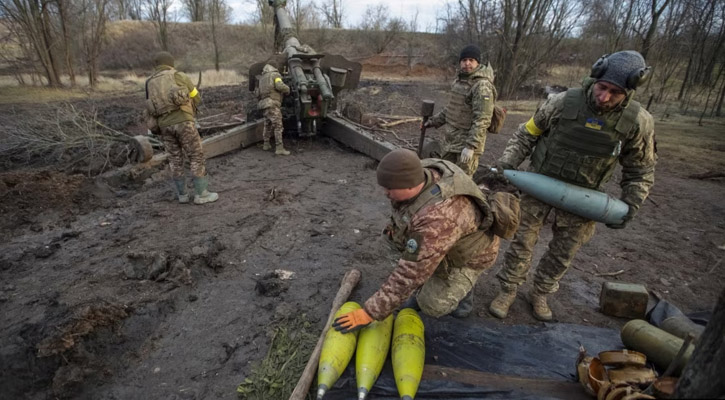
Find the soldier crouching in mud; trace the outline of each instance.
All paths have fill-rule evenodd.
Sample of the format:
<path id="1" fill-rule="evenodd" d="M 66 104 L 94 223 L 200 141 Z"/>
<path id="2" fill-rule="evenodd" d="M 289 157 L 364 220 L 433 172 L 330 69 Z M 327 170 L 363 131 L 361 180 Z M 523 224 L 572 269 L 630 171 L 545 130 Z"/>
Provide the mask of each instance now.
<path id="1" fill-rule="evenodd" d="M 183 153 L 188 157 L 195 190 L 194 203 L 199 204 L 213 202 L 218 199 L 218 194 L 207 190 L 209 182 L 205 167 L 205 163 L 200 135 L 195 126 L 195 111 L 201 100 L 200 94 L 189 78 L 184 74 L 174 69 L 174 59 L 169 52 L 159 52 L 154 59 L 155 69 L 153 75 L 146 80 L 147 117 L 147 126 L 152 133 L 159 133 L 169 156 L 169 166 L 177 192 L 178 203 L 189 203 L 189 197 L 184 176 Z"/>
<path id="2" fill-rule="evenodd" d="M 621 200 L 629 205 L 629 211 L 621 224 L 606 226 L 616 229 L 624 228 L 644 202 L 654 182 L 654 173 L 656 160 L 653 117 L 633 99 L 636 88 L 646 82 L 650 73 L 643 57 L 635 51 L 623 51 L 601 57 L 592 67 L 590 77 L 585 80 L 582 88 L 574 88 L 554 96 L 541 105 L 532 118 L 515 132 L 498 163 L 498 170 L 517 168 L 529 155 L 531 159 L 530 171 L 550 176 L 581 187 L 598 190 L 610 179 L 618 162 L 622 165 Z M 545 321 L 552 320 L 552 312 L 548 305 L 546 296 L 558 290 L 560 280 L 567 271 L 578 250 L 593 237 L 596 222 L 555 208 L 525 194 L 521 198 L 521 224 L 505 255 L 503 267 L 497 275 L 501 284 L 501 290 L 489 307 L 490 313 L 499 318 L 505 318 L 516 297 L 517 287 L 526 281 L 531 262 L 533 250 L 548 214 L 554 209 L 553 237 L 537 266 L 530 298 L 535 318 Z"/>
<path id="3" fill-rule="evenodd" d="M 391 201 L 393 213 L 389 224 L 383 233 L 386 239 L 402 254 L 395 269 L 378 291 L 364 303 L 363 308 L 340 316 L 334 325 L 337 330 L 349 332 L 370 324 L 374 320 L 383 320 L 408 299 L 405 306 L 416 308 L 433 317 L 448 315 L 461 318 L 469 315 L 473 308 L 473 289 L 479 276 L 495 263 L 501 237 L 511 237 L 518 223 L 518 200 L 508 193 L 497 193 L 487 198 L 466 173 L 453 163 L 438 159 L 427 159 L 421 162 L 413 151 L 398 148 L 382 158 L 377 169 L 377 181 Z"/>

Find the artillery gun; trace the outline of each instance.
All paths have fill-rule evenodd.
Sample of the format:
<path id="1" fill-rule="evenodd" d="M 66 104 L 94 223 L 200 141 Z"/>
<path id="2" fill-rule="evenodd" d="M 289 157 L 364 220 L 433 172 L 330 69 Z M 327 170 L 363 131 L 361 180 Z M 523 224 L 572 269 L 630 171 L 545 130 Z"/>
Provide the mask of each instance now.
<path id="1" fill-rule="evenodd" d="M 264 65 L 269 64 L 278 69 L 284 81 L 291 89 L 291 95 L 284 98 L 282 104 L 282 114 L 286 127 L 294 127 L 300 136 L 312 136 L 317 134 L 318 128 L 329 112 L 335 108 L 335 98 L 342 89 L 355 89 L 358 85 L 362 68 L 360 63 L 350 61 L 341 56 L 317 52 L 309 46 L 301 44 L 295 34 L 286 5 L 286 0 L 269 0 L 269 5 L 274 8 L 275 49 L 279 52 L 267 60 L 251 65 L 249 72 L 249 90 L 254 91 L 259 85 L 259 81 Z"/>

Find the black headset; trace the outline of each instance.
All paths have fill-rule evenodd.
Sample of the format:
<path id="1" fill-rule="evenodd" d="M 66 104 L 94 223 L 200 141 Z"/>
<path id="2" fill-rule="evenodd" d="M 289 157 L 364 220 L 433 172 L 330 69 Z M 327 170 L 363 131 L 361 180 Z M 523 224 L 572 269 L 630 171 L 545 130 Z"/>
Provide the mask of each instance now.
<path id="1" fill-rule="evenodd" d="M 628 75 L 626 82 L 627 87 L 624 89 L 633 90 L 637 88 L 637 87 L 646 83 L 651 77 L 651 66 L 645 66 L 647 67 L 640 68 L 633 71 Z M 609 54 L 604 54 L 592 65 L 591 69 L 590 78 L 599 79 L 604 76 L 608 67 L 608 60 Z"/>

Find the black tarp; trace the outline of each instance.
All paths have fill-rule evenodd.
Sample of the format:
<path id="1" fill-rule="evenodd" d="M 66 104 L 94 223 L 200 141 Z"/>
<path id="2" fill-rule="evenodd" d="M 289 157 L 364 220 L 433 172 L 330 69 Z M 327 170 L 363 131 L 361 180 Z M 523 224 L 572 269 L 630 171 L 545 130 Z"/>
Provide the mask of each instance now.
<path id="1" fill-rule="evenodd" d="M 618 330 L 587 326 L 557 323 L 507 326 L 498 323 L 486 321 L 473 324 L 468 320 L 460 320 L 450 317 L 435 319 L 421 315 L 425 326 L 426 367 L 447 367 L 510 376 L 565 382 L 576 382 L 576 362 L 580 344 L 584 346 L 590 355 L 595 355 L 602 351 L 623 348 Z M 447 376 L 440 379 L 425 379 L 421 381 L 416 399 L 540 399 L 561 398 L 547 393 L 535 393 L 527 390 L 511 389 L 502 390 L 499 385 L 492 385 L 481 382 L 474 385 L 456 382 L 455 377 Z M 346 371 L 324 398 L 331 400 L 356 399 L 354 364 L 354 356 Z M 369 399 L 398 399 L 389 355 L 381 375 L 371 391 Z M 584 391 L 572 385 L 571 389 Z"/>

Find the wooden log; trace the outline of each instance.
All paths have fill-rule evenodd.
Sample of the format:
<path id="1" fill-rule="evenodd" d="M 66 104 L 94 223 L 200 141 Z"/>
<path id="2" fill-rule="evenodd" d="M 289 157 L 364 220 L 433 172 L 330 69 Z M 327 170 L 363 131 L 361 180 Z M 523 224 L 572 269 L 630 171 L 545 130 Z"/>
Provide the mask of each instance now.
<path id="1" fill-rule="evenodd" d="M 326 323 L 319 337 L 318 341 L 296 386 L 289 399 L 290 400 L 304 400 L 309 390 L 311 384 L 316 372 L 323 343 L 325 336 L 330 328 L 335 314 L 340 307 L 349 297 L 352 291 L 359 281 L 361 276 L 360 272 L 356 269 L 352 269 L 344 275 L 339 289 L 333 301 L 331 309 Z"/>

